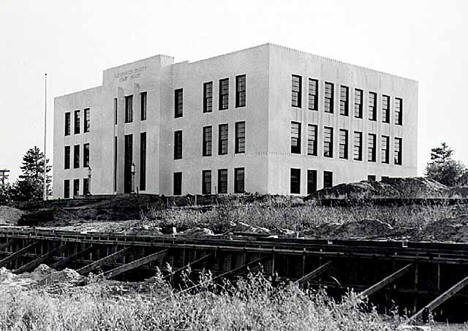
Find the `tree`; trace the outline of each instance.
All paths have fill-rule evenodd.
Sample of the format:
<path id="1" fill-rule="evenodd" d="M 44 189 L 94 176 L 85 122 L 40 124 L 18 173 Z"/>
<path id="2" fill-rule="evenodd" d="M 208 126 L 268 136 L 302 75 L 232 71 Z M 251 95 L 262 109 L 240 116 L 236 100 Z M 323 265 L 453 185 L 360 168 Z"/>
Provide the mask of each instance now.
<path id="1" fill-rule="evenodd" d="M 454 151 L 445 143 L 442 143 L 440 147 L 432 148 L 431 151 L 431 160 L 426 167 L 426 177 L 437 181 L 448 186 L 466 185 L 468 176 L 468 170 L 462 162 L 454 160 L 452 157 Z"/>

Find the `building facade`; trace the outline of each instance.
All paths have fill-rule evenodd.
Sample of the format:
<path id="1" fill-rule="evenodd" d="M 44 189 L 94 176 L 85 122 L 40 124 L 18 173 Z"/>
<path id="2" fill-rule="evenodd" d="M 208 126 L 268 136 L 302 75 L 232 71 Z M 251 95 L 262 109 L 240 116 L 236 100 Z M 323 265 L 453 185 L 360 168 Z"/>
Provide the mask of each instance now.
<path id="1" fill-rule="evenodd" d="M 271 44 L 251 48 L 199 61 L 175 63 L 172 57 L 160 55 L 105 70 L 101 86 L 55 98 L 54 113 L 54 198 L 66 198 L 86 194 L 115 194 L 135 192 L 166 195 L 256 192 L 260 193 L 305 195 L 322 188 L 340 183 L 394 176 L 405 177 L 416 175 L 417 154 L 418 88 L 415 81 Z"/>

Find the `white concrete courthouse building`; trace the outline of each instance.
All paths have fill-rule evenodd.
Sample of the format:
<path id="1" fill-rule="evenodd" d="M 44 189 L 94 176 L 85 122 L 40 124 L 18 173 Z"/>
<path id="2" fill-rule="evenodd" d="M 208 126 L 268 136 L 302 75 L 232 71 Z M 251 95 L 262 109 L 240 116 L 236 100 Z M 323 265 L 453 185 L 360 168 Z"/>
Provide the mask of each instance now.
<path id="1" fill-rule="evenodd" d="M 416 81 L 271 44 L 267 44 L 194 62 L 175 63 L 172 57 L 159 55 L 103 71 L 103 85 L 55 98 L 54 111 L 54 153 L 53 190 L 55 198 L 66 198 L 86 194 L 117 194 L 135 192 L 165 195 L 241 193 L 246 192 L 307 195 L 319 189 L 341 183 L 395 176 L 404 177 L 416 175 L 418 104 L 418 86 Z"/>

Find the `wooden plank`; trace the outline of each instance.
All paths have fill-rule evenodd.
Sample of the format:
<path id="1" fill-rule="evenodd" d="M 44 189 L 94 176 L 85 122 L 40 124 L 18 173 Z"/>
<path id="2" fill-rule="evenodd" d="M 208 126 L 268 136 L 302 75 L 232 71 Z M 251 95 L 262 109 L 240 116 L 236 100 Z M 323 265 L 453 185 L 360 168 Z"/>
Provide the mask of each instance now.
<path id="1" fill-rule="evenodd" d="M 166 279 L 173 276 L 179 272 L 183 271 L 183 270 L 188 268 L 212 256 L 212 254 L 207 254 L 197 259 L 178 269 L 177 269 L 164 277 L 164 279 Z"/>
<path id="2" fill-rule="evenodd" d="M 4 250 L 2 249 L 9 247 L 13 241 L 14 240 L 7 240 L 7 242 L 5 243 L 0 244 L 0 250 Z"/>
<path id="3" fill-rule="evenodd" d="M 91 251 L 96 247 L 92 245 L 90 245 L 90 246 L 86 248 L 67 257 L 65 257 L 63 258 L 51 265 L 51 268 L 58 269 L 66 265 L 75 259 Z"/>
<path id="4" fill-rule="evenodd" d="M 409 319 L 413 321 L 417 319 L 427 312 L 428 313 L 432 311 L 438 307 L 447 300 L 464 288 L 468 283 L 468 276 L 467 276 L 440 295 L 428 304 L 421 309 Z"/>
<path id="5" fill-rule="evenodd" d="M 163 258 L 168 252 L 170 250 L 166 249 L 146 256 L 128 263 L 122 265 L 115 268 L 104 273 L 102 274 L 108 279 L 110 279 L 116 277 L 116 276 L 144 265 L 156 260 Z"/>
<path id="6" fill-rule="evenodd" d="M 302 285 L 306 283 L 308 281 L 318 276 L 324 272 L 329 268 L 332 263 L 332 261 L 328 261 L 312 271 L 300 278 L 295 281 L 294 283 L 298 285 Z"/>
<path id="7" fill-rule="evenodd" d="M 51 250 L 37 258 L 23 265 L 14 271 L 15 274 L 18 274 L 29 271 L 33 269 L 48 259 L 53 255 L 58 252 L 60 252 L 65 248 L 67 244 L 66 243 Z"/>
<path id="8" fill-rule="evenodd" d="M 401 268 L 370 287 L 359 294 L 361 297 L 369 296 L 383 288 L 396 280 L 401 277 L 409 271 L 414 265 L 410 263 Z"/>
<path id="9" fill-rule="evenodd" d="M 130 247 L 126 247 L 114 253 L 104 257 L 85 266 L 77 270 L 78 273 L 82 274 L 82 275 L 90 272 L 101 266 L 107 262 L 114 260 L 122 256 L 130 250 Z"/>
<path id="10" fill-rule="evenodd" d="M 38 245 L 38 243 L 40 242 L 36 241 L 31 244 L 13 253 L 1 260 L 0 261 L 0 267 L 1 267 L 5 265 L 9 262 L 21 256 L 21 255 L 29 250 L 34 247 Z"/>

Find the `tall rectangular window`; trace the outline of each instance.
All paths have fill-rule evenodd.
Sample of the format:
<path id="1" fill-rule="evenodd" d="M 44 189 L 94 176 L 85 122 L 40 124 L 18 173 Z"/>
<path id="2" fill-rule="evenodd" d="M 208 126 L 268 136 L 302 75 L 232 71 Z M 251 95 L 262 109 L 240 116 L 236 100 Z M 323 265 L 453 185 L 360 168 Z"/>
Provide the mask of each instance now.
<path id="1" fill-rule="evenodd" d="M 311 194 L 317 191 L 317 171 L 315 170 L 307 170 L 307 194 Z"/>
<path id="2" fill-rule="evenodd" d="M 235 125 L 235 153 L 245 153 L 245 122 L 236 122 Z"/>
<path id="3" fill-rule="evenodd" d="M 75 110 L 74 115 L 74 134 L 79 134 L 80 132 L 80 125 L 81 127 L 80 120 L 80 110 Z"/>
<path id="4" fill-rule="evenodd" d="M 130 193 L 134 192 L 134 178 L 133 173 L 134 169 L 132 169 L 133 161 L 133 134 L 128 134 L 124 136 L 124 153 L 123 157 L 124 163 L 124 193 Z"/>
<path id="5" fill-rule="evenodd" d="M 295 122 L 291 122 L 291 153 L 300 154 L 301 152 L 301 123 Z"/>
<path id="6" fill-rule="evenodd" d="M 64 153 L 64 169 L 70 169 L 70 146 L 65 146 Z"/>
<path id="7" fill-rule="evenodd" d="M 114 140 L 114 161 L 113 159 L 114 165 L 114 192 L 118 191 L 117 190 L 117 171 L 118 153 L 118 147 L 117 138 L 115 135 Z"/>
<path id="8" fill-rule="evenodd" d="M 74 158 L 73 165 L 74 163 L 74 168 L 79 168 L 80 166 L 80 145 L 74 145 Z"/>
<path id="9" fill-rule="evenodd" d="M 226 169 L 219 169 L 218 172 L 218 193 L 223 194 L 227 193 L 228 189 L 228 170 Z"/>
<path id="10" fill-rule="evenodd" d="M 228 153 L 228 124 L 220 124 L 219 127 L 219 131 L 218 150 L 218 154 L 220 155 L 224 155 Z"/>
<path id="11" fill-rule="evenodd" d="M 182 130 L 179 130 L 174 132 L 174 159 L 182 159 Z"/>
<path id="12" fill-rule="evenodd" d="M 146 191 L 146 148 L 147 150 L 146 143 L 146 132 L 141 132 L 140 135 L 140 190 L 144 191 L 145 189 Z"/>
<path id="13" fill-rule="evenodd" d="M 403 123 L 403 100 L 400 98 L 395 98 L 395 110 L 394 108 L 395 124 L 398 125 L 402 125 Z"/>
<path id="14" fill-rule="evenodd" d="M 318 80 L 309 78 L 308 83 L 309 81 L 309 89 L 308 98 L 309 96 L 308 103 L 308 108 L 311 110 L 318 110 Z"/>
<path id="15" fill-rule="evenodd" d="M 290 171 L 290 193 L 293 194 L 300 194 L 300 175 L 301 177 L 300 171 L 301 173 L 300 169 L 291 168 Z"/>
<path id="16" fill-rule="evenodd" d="M 85 133 L 90 131 L 90 110 L 91 109 L 87 108 L 85 109 L 84 110 L 84 131 Z"/>
<path id="17" fill-rule="evenodd" d="M 245 191 L 245 169 L 243 168 L 235 168 L 234 171 L 234 176 L 235 180 L 234 185 L 234 193 L 244 193 Z"/>
<path id="18" fill-rule="evenodd" d="M 390 123 L 390 97 L 387 95 L 382 95 L 382 122 L 386 123 Z"/>
<path id="19" fill-rule="evenodd" d="M 236 76 L 236 107 L 244 107 L 246 104 L 246 75 L 239 75 L 241 76 Z"/>
<path id="20" fill-rule="evenodd" d="M 202 194 L 211 194 L 211 170 L 203 170 L 202 173 Z"/>
<path id="21" fill-rule="evenodd" d="M 219 80 L 219 110 L 224 110 L 228 109 L 229 101 L 229 80 L 230 79 L 227 78 Z"/>
<path id="22" fill-rule="evenodd" d="M 183 116 L 183 89 L 176 89 L 174 92 L 174 106 L 175 118 L 178 118 Z"/>
<path id="23" fill-rule="evenodd" d="M 65 115 L 65 130 L 64 135 L 66 136 L 70 135 L 71 131 L 71 114 L 70 112 L 66 112 Z"/>
<path id="24" fill-rule="evenodd" d="M 369 92 L 369 103 L 368 112 L 369 120 L 376 121 L 377 119 L 377 94 L 373 92 Z"/>
<path id="25" fill-rule="evenodd" d="M 402 138 L 397 138 L 397 136 L 394 140 L 394 164 L 397 165 L 402 165 Z"/>
<path id="26" fill-rule="evenodd" d="M 329 188 L 333 186 L 333 173 L 329 171 L 324 171 L 323 175 L 324 187 L 325 188 Z"/>
<path id="27" fill-rule="evenodd" d="M 333 128 L 331 127 L 324 127 L 324 157 L 328 157 L 332 158 L 333 156 Z"/>
<path id="28" fill-rule="evenodd" d="M 203 112 L 205 113 L 212 112 L 213 94 L 213 82 L 207 82 L 203 84 Z"/>
<path id="29" fill-rule="evenodd" d="M 182 172 L 174 172 L 173 177 L 173 195 L 181 195 L 182 193 Z"/>
<path id="30" fill-rule="evenodd" d="M 202 155 L 205 156 L 211 156 L 212 154 L 212 127 L 210 126 L 205 126 L 207 127 L 203 127 L 203 136 L 202 151 Z"/>
<path id="31" fill-rule="evenodd" d="M 118 99 L 116 98 L 114 98 L 114 124 L 117 125 L 118 123 Z"/>
<path id="32" fill-rule="evenodd" d="M 142 121 L 147 119 L 147 92 L 144 92 L 140 93 L 140 118 Z"/>
<path id="33" fill-rule="evenodd" d="M 333 113 L 334 111 L 334 85 L 333 83 L 325 82 L 325 98 L 324 111 L 328 113 Z"/>
<path id="34" fill-rule="evenodd" d="M 389 137 L 387 136 L 382 135 L 381 140 L 382 138 L 381 145 L 381 157 L 382 163 L 389 163 Z"/>
<path id="35" fill-rule="evenodd" d="M 83 181 L 83 195 L 89 195 L 90 191 L 89 193 L 89 178 L 84 178 Z"/>
<path id="36" fill-rule="evenodd" d="M 348 159 L 348 130 L 342 129 L 340 129 L 339 132 L 339 158 L 344 159 Z"/>
<path id="37" fill-rule="evenodd" d="M 75 196 L 79 196 L 80 183 L 79 179 L 74 179 L 73 182 L 73 194 L 74 198 Z"/>
<path id="38" fill-rule="evenodd" d="M 130 95 L 125 97 L 125 123 L 129 123 L 133 122 L 133 95 Z"/>
<path id="39" fill-rule="evenodd" d="M 70 198 L 70 180 L 64 180 L 64 198 L 66 199 Z"/>
<path id="40" fill-rule="evenodd" d="M 340 86 L 340 115 L 348 116 L 349 114 L 349 88 L 346 86 Z"/>
<path id="41" fill-rule="evenodd" d="M 308 133 L 307 140 L 308 138 L 307 145 L 307 154 L 316 156 L 317 155 L 317 151 L 318 129 L 317 125 L 312 124 L 308 124 Z"/>
<path id="42" fill-rule="evenodd" d="M 377 143 L 376 134 L 370 133 L 368 135 L 368 161 L 371 162 L 376 162 L 376 145 Z"/>
<path id="43" fill-rule="evenodd" d="M 362 155 L 363 137 L 363 133 L 358 131 L 355 131 L 354 134 L 354 141 L 353 156 L 354 160 L 361 161 L 362 159 Z"/>
<path id="44" fill-rule="evenodd" d="M 302 77 L 297 75 L 292 75 L 292 88 L 291 101 L 291 105 L 294 107 L 301 107 L 302 91 Z"/>
<path id="45" fill-rule="evenodd" d="M 90 155 L 89 147 L 89 143 L 87 143 L 83 145 L 83 167 L 89 167 L 89 153 Z"/>
<path id="46" fill-rule="evenodd" d="M 355 89 L 354 100 L 354 117 L 357 118 L 362 118 L 363 116 L 363 91 L 360 89 Z"/>

